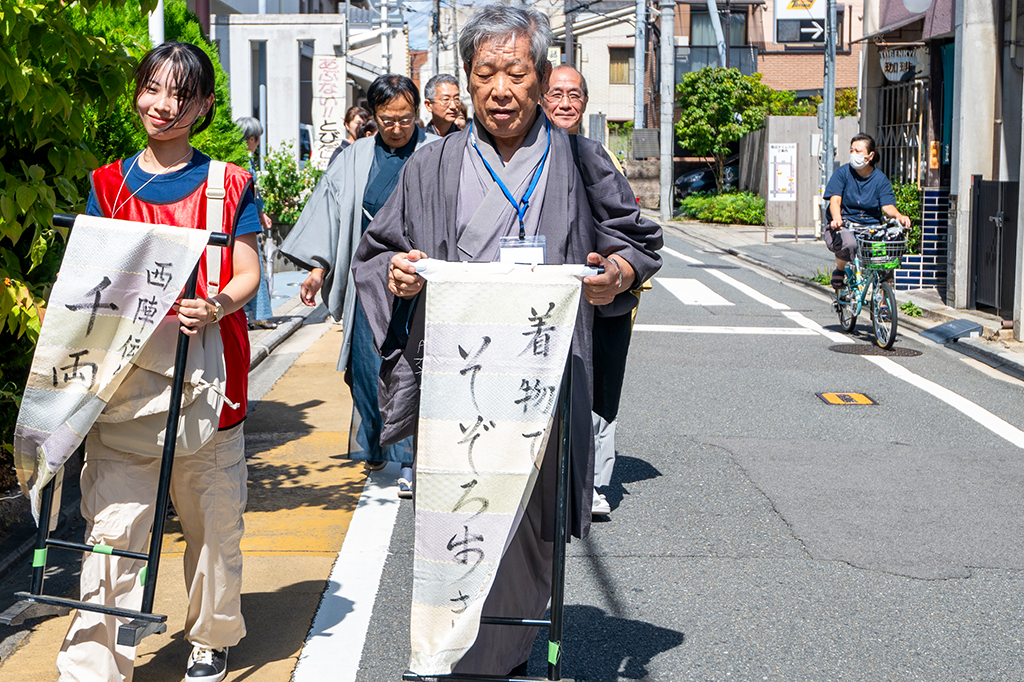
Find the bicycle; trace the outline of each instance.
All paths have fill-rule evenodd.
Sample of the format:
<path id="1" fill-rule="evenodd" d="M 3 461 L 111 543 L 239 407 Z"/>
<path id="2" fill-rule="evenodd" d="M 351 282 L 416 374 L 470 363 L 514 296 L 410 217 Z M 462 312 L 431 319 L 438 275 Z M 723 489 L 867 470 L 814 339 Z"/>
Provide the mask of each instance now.
<path id="1" fill-rule="evenodd" d="M 901 259 L 907 248 L 902 228 L 897 221 L 890 219 L 883 225 L 872 226 L 844 224 L 844 228 L 854 230 L 856 234 L 857 248 L 852 261 L 847 264 L 844 286 L 835 292 L 833 308 L 838 315 L 841 328 L 849 334 L 854 330 L 858 316 L 866 304 L 871 316 L 873 331 L 877 345 L 884 349 L 890 349 L 896 340 L 898 323 L 898 306 L 889 274 L 900 267 Z"/>

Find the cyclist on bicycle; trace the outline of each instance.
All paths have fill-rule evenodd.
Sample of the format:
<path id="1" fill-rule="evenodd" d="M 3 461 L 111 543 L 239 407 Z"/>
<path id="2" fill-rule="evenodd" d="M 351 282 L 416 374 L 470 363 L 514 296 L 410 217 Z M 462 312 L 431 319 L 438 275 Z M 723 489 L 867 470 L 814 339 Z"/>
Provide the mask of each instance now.
<path id="1" fill-rule="evenodd" d="M 910 219 L 896 210 L 894 193 L 889 179 L 874 167 L 877 160 L 875 141 L 870 135 L 860 133 L 852 138 L 850 146 L 850 161 L 835 171 L 827 183 L 824 198 L 829 201 L 829 224 L 825 234 L 826 246 L 835 254 L 836 266 L 831 279 L 831 285 L 837 290 L 843 287 L 846 266 L 853 258 L 856 248 L 855 230 L 844 228 L 844 222 L 856 225 L 878 225 L 883 223 L 885 217 L 896 219 L 904 229 L 910 227 Z"/>

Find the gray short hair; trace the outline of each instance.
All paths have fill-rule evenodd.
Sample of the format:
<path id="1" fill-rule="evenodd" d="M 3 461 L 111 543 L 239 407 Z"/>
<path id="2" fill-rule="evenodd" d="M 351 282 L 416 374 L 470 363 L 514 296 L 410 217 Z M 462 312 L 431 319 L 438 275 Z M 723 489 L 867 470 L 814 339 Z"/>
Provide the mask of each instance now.
<path id="1" fill-rule="evenodd" d="M 263 127 L 260 121 L 253 117 L 241 117 L 236 120 L 236 123 L 241 130 L 243 141 L 253 137 L 260 138 L 264 132 Z"/>
<path id="2" fill-rule="evenodd" d="M 476 52 L 482 44 L 490 40 L 499 39 L 503 41 L 509 39 L 515 40 L 522 36 L 529 37 L 531 54 L 537 74 L 541 74 L 548 62 L 547 51 L 553 39 L 553 35 L 546 15 L 536 10 L 499 4 L 492 4 L 483 8 L 472 17 L 464 28 L 459 39 L 459 48 L 465 64 L 471 66 Z"/>
<path id="3" fill-rule="evenodd" d="M 437 86 L 442 83 L 453 85 L 457 88 L 459 84 L 457 79 L 452 74 L 441 74 L 435 75 L 429 79 L 424 87 L 424 99 L 433 101 Z"/>
<path id="4" fill-rule="evenodd" d="M 552 77 L 554 77 L 554 71 L 557 69 L 570 69 L 578 75 L 580 79 L 582 93 L 584 98 L 588 98 L 589 94 L 587 82 L 583 74 L 577 68 L 562 63 L 561 65 L 555 66 L 552 71 Z"/>

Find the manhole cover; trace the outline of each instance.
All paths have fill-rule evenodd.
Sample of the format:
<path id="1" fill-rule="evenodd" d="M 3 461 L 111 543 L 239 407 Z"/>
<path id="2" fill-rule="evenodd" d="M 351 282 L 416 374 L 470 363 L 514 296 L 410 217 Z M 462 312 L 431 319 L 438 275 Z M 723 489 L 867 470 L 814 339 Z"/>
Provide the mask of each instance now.
<path id="1" fill-rule="evenodd" d="M 922 355 L 922 352 L 906 348 L 894 348 L 887 350 L 874 345 L 866 344 L 854 344 L 838 344 L 828 347 L 831 351 L 844 354 L 863 355 L 894 357 L 916 357 Z"/>
<path id="2" fill-rule="evenodd" d="M 689 264 L 689 267 L 709 269 L 740 269 L 740 266 L 732 265 L 705 264 L 704 264 Z"/>

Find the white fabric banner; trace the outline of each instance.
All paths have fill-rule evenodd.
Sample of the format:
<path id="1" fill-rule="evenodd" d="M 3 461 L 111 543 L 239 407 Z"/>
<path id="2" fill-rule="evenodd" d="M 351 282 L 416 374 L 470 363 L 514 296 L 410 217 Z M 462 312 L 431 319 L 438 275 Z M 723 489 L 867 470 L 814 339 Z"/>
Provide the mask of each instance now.
<path id="1" fill-rule="evenodd" d="M 205 249 L 209 233 L 202 230 L 139 223 L 78 215 L 68 242 L 58 278 L 50 296 L 15 429 L 14 457 L 19 483 L 32 502 L 33 513 L 38 517 L 40 492 L 79 445 L 125 376 L 133 358 L 139 353 L 178 296 Z"/>
<path id="2" fill-rule="evenodd" d="M 313 81 L 314 89 L 312 107 L 312 119 L 314 127 L 310 162 L 319 169 L 326 169 L 332 154 L 346 137 L 347 133 L 344 127 L 344 116 L 346 108 L 346 81 L 345 58 L 332 55 L 313 55 Z"/>
<path id="3" fill-rule="evenodd" d="M 503 554 L 513 536 L 532 492 L 552 427 L 564 370 L 570 348 L 581 294 L 580 267 L 431 262 L 421 271 L 426 279 L 426 317 L 417 448 L 415 557 L 411 628 L 411 670 L 422 675 L 449 674 L 476 639 L 481 612 Z"/>

